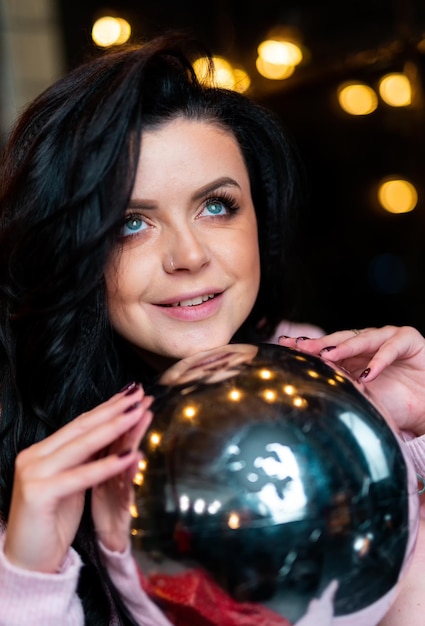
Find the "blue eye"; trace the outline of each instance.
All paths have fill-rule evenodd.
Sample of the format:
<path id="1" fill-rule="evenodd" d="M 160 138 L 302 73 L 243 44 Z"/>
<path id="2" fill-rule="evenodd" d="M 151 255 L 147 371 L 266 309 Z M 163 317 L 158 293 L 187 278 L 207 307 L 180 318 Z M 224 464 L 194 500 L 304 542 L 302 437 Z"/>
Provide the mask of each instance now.
<path id="1" fill-rule="evenodd" d="M 218 193 L 205 199 L 203 209 L 199 216 L 206 217 L 211 217 L 230 218 L 238 212 L 239 206 L 234 197 L 230 193 L 219 191 Z"/>
<path id="2" fill-rule="evenodd" d="M 147 226 L 146 223 L 142 217 L 137 215 L 129 215 L 125 217 L 124 223 L 121 229 L 121 233 L 120 233 L 122 237 L 126 237 L 137 234 L 145 230 Z"/>
<path id="3" fill-rule="evenodd" d="M 204 213 L 215 216 L 220 215 L 225 215 L 228 213 L 228 209 L 226 205 L 222 201 L 218 199 L 214 199 L 207 202 L 205 206 Z"/>

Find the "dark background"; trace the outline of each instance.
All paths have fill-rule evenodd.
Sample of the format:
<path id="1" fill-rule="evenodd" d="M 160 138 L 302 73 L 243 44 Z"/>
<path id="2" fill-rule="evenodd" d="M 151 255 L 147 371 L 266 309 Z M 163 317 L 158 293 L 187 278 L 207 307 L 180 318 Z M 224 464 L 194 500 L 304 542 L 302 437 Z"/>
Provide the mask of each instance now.
<path id="1" fill-rule="evenodd" d="M 415 326 L 425 334 L 425 195 L 424 182 L 425 110 L 423 100 L 423 83 L 425 75 L 425 2 L 421 0 L 377 0 L 346 2 L 307 0 L 274 0 L 201 2 L 168 0 L 145 2 L 138 0 L 60 0 L 58 4 L 63 31 L 67 67 L 71 68 L 97 51 L 91 40 L 91 27 L 97 17 L 110 13 L 126 18 L 133 27 L 132 41 L 138 42 L 168 30 L 184 30 L 204 40 L 213 52 L 244 66 L 253 83 L 247 95 L 275 111 L 298 145 L 306 167 L 310 201 L 303 220 L 300 248 L 307 271 L 299 275 L 301 294 L 297 315 L 298 320 L 316 323 L 329 330 L 390 324 Z M 388 72 L 406 70 L 414 82 L 415 95 L 413 104 L 406 108 L 391 108 L 380 100 L 377 111 L 368 116 L 355 117 L 345 114 L 338 106 L 336 97 L 338 84 L 349 79 L 364 81 L 377 90 L 378 79 Z M 272 28 L 280 25 L 295 28 L 308 53 L 307 58 L 291 78 L 284 81 L 266 81 L 255 70 L 256 47 Z M 402 215 L 392 215 L 379 208 L 374 195 L 379 179 L 392 174 L 404 176 L 416 185 L 420 200 L 414 212 Z"/>

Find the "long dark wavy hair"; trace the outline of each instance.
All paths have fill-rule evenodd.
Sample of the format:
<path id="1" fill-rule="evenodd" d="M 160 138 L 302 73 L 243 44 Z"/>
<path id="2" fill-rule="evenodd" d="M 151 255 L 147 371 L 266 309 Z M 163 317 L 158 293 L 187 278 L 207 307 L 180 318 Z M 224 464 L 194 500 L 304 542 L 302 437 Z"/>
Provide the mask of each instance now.
<path id="1" fill-rule="evenodd" d="M 132 377 L 147 383 L 148 370 L 129 356 L 128 346 L 116 336 L 109 323 L 105 302 L 104 269 L 117 237 L 131 194 L 143 132 L 179 117 L 211 122 L 233 134 L 239 144 L 248 169 L 258 224 L 261 266 L 261 283 L 256 304 L 234 340 L 262 340 L 269 336 L 279 320 L 288 313 L 291 247 L 293 243 L 293 225 L 301 198 L 298 154 L 273 115 L 250 99 L 235 92 L 207 86 L 197 80 L 190 60 L 208 52 L 180 35 L 166 35 L 139 46 L 101 55 L 72 71 L 39 96 L 22 114 L 3 153 L 0 178 L 0 459 L 0 519 L 6 524 L 11 500 L 15 456 L 22 449 L 50 435 L 78 415 L 105 400 Z M 124 624 L 133 624 L 97 557 L 88 504 L 74 544 L 85 563 L 77 589 L 83 602 L 87 625 L 108 624 L 112 610 Z"/>

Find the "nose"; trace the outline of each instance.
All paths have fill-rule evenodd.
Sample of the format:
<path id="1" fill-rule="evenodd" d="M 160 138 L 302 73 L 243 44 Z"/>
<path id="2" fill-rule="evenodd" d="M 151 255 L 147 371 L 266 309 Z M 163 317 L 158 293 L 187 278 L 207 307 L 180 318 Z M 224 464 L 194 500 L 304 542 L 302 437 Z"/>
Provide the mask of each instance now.
<path id="1" fill-rule="evenodd" d="M 184 227 L 180 227 L 169 234 L 165 248 L 163 265 L 166 272 L 171 273 L 184 270 L 192 272 L 196 272 L 203 268 L 210 260 L 209 248 L 203 240 L 200 232 L 199 234 L 194 226 L 187 225 Z"/>

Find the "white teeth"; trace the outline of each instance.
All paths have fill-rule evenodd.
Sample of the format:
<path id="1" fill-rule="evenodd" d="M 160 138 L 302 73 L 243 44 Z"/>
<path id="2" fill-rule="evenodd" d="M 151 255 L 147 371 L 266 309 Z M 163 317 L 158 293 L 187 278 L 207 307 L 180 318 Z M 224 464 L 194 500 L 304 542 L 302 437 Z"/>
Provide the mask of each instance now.
<path id="1" fill-rule="evenodd" d="M 171 305 L 174 307 L 181 306 L 193 306 L 201 304 L 214 297 L 214 294 L 207 294 L 205 295 L 196 297 L 196 298 L 184 300 L 180 302 Z"/>

